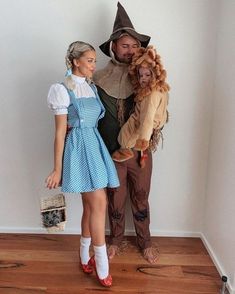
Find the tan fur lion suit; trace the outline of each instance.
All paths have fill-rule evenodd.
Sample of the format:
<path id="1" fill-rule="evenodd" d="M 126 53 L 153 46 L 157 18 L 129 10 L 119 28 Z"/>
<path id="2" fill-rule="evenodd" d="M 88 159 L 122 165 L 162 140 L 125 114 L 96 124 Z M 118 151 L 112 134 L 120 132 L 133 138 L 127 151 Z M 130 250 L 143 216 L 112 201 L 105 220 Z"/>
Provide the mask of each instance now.
<path id="1" fill-rule="evenodd" d="M 134 56 L 131 64 L 129 68 L 129 73 L 134 90 L 136 106 L 134 111 L 127 121 L 122 127 L 118 137 L 118 141 L 121 147 L 121 148 L 112 154 L 112 158 L 116 161 L 124 161 L 134 156 L 131 147 L 142 152 L 148 148 L 155 151 L 160 138 L 161 138 L 161 130 L 168 119 L 168 112 L 167 110 L 169 85 L 165 82 L 166 76 L 166 72 L 163 68 L 160 58 L 153 46 L 149 46 L 146 48 L 139 48 Z M 138 70 L 140 66 L 145 67 L 150 69 L 152 76 L 150 83 L 144 89 L 140 86 L 138 74 Z"/>

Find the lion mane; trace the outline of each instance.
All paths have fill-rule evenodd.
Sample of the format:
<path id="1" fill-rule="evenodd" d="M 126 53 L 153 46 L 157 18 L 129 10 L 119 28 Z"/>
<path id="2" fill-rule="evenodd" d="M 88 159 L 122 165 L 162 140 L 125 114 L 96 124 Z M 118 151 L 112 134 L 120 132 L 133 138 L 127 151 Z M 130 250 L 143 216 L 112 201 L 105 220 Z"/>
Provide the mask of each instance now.
<path id="1" fill-rule="evenodd" d="M 134 56 L 133 57 L 132 62 L 129 67 L 129 74 L 134 91 L 135 95 L 135 102 L 141 101 L 147 96 L 149 96 L 154 89 L 161 92 L 166 92 L 171 89 L 166 81 L 166 75 L 167 77 L 166 71 L 163 67 L 160 56 L 156 50 L 153 46 L 149 45 L 148 47 L 144 48 L 142 47 L 138 48 Z M 152 78 L 148 86 L 144 88 L 141 88 L 139 81 L 138 75 L 138 71 L 140 67 L 145 67 L 150 69 L 152 73 Z"/>

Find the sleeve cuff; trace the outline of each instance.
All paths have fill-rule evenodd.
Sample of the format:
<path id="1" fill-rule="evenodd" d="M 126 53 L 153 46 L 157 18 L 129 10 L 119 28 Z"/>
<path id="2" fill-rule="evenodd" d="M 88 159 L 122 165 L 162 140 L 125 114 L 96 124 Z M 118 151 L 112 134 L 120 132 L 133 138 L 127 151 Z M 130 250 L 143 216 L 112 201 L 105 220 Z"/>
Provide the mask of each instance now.
<path id="1" fill-rule="evenodd" d="M 54 115 L 61 115 L 68 114 L 68 110 L 66 109 L 53 109 L 52 111 Z"/>

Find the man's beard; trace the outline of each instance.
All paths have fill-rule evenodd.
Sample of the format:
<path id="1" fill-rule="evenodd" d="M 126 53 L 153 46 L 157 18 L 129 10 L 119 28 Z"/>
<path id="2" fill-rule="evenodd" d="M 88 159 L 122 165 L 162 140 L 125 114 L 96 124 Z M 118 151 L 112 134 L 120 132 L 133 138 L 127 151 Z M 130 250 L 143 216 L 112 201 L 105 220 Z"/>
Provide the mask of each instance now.
<path id="1" fill-rule="evenodd" d="M 117 60 L 118 61 L 122 63 L 129 64 L 132 62 L 132 55 L 130 56 L 126 56 L 125 58 L 125 56 L 122 58 L 121 59 L 116 56 L 115 57 Z"/>

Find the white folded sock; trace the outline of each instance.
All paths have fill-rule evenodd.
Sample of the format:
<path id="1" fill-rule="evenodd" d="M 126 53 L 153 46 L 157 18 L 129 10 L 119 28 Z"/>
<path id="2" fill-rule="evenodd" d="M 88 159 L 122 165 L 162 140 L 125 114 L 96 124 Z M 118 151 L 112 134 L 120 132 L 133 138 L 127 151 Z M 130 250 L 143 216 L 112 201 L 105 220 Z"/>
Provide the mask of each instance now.
<path id="1" fill-rule="evenodd" d="M 96 267 L 97 273 L 99 278 L 102 279 L 106 278 L 108 276 L 109 272 L 109 265 L 107 253 L 106 246 L 106 244 L 105 244 L 101 246 L 94 246 L 95 257 Z"/>
<path id="2" fill-rule="evenodd" d="M 83 237 L 81 235 L 80 242 L 80 255 L 81 263 L 83 264 L 87 264 L 90 258 L 89 252 L 89 248 L 91 243 L 91 238 Z"/>

